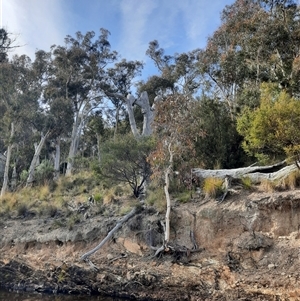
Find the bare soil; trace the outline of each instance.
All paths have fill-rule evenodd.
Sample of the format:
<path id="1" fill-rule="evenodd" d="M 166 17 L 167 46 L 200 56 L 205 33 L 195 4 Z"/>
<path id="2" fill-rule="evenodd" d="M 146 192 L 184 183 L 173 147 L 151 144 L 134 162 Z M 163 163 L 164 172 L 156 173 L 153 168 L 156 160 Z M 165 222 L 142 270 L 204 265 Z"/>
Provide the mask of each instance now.
<path id="1" fill-rule="evenodd" d="M 202 197 L 196 198 L 185 204 L 173 202 L 171 221 L 171 239 L 174 247 L 186 248 L 186 252 L 166 252 L 158 258 L 153 256 L 155 252 L 150 246 L 160 247 L 163 239 L 163 229 L 160 222 L 164 220 L 164 214 L 159 214 L 152 208 L 148 207 L 134 217 L 114 236 L 112 240 L 90 258 L 92 265 L 80 260 L 80 256 L 97 245 L 114 226 L 122 216 L 97 214 L 91 207 L 88 218 L 83 214 L 71 227 L 66 215 L 58 213 L 54 218 L 40 218 L 34 215 L 19 217 L 2 217 L 0 221 L 1 232 L 0 239 L 0 286 L 12 289 L 53 293 L 102 294 L 144 300 L 300 300 L 300 266 L 300 190 L 280 192 L 241 191 L 236 194 L 228 196 L 224 202 L 219 203 L 215 200 Z M 195 252 L 191 235 L 193 235 L 199 251 Z"/>

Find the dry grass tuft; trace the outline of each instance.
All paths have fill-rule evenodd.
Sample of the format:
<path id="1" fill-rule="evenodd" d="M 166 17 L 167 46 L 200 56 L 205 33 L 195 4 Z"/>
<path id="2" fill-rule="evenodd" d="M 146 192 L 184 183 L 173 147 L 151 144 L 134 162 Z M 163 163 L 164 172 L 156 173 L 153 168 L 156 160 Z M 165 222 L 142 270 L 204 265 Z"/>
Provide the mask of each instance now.
<path id="1" fill-rule="evenodd" d="M 108 189 L 110 190 L 107 190 L 103 198 L 103 204 L 106 205 L 112 203 L 115 199 L 115 195 L 113 189 Z"/>
<path id="2" fill-rule="evenodd" d="M 166 199 L 165 194 L 163 188 L 159 188 L 155 189 L 152 189 L 148 191 L 146 199 L 147 204 L 155 207 L 160 213 L 165 211 L 166 209 Z"/>
<path id="3" fill-rule="evenodd" d="M 300 181 L 300 170 L 299 172 L 298 170 L 291 173 L 282 181 L 281 186 L 284 189 L 296 189 L 294 188 L 299 187 Z"/>
<path id="4" fill-rule="evenodd" d="M 271 193 L 275 191 L 276 189 L 276 185 L 277 187 L 276 183 L 269 180 L 262 180 L 259 186 L 261 190 L 263 190 L 265 192 Z"/>
<path id="5" fill-rule="evenodd" d="M 207 197 L 219 197 L 223 192 L 223 187 L 222 189 L 223 181 L 223 180 L 219 178 L 215 178 L 211 177 L 212 178 L 208 178 L 204 179 L 203 185 L 202 190 L 203 188 L 203 191 Z"/>

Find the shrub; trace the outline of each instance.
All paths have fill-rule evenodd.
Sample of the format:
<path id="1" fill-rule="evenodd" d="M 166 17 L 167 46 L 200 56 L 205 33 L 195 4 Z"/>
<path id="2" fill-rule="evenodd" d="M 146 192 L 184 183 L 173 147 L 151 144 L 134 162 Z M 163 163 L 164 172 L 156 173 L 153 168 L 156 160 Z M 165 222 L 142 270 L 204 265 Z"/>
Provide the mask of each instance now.
<path id="1" fill-rule="evenodd" d="M 186 192 L 182 192 L 177 195 L 177 201 L 179 201 L 181 203 L 186 203 L 190 201 L 191 199 L 191 192 L 189 191 L 184 191 Z"/>
<path id="2" fill-rule="evenodd" d="M 80 223 L 80 216 L 77 214 L 72 214 L 69 219 L 67 223 L 68 229 L 71 230 L 72 230 L 75 224 Z"/>
<path id="3" fill-rule="evenodd" d="M 28 213 L 28 209 L 26 205 L 27 204 L 19 204 L 17 208 L 17 215 L 20 216 L 26 216 L 27 211 Z"/>
<path id="4" fill-rule="evenodd" d="M 26 170 L 22 170 L 21 174 L 20 175 L 20 181 L 23 183 L 25 183 L 28 177 L 28 171 Z"/>
<path id="5" fill-rule="evenodd" d="M 166 208 L 166 199 L 164 191 L 162 188 L 159 188 L 155 189 L 149 189 L 149 193 L 148 191 L 146 199 L 147 204 L 148 204 L 155 207 L 159 212 L 163 212 Z"/>
<path id="6" fill-rule="evenodd" d="M 219 178 L 215 178 L 211 177 L 212 178 L 207 178 L 204 180 L 202 189 L 206 196 L 213 197 L 219 197 L 223 192 L 223 187 L 222 189 L 223 181 L 223 180 Z"/>
<path id="7" fill-rule="evenodd" d="M 51 217 L 55 217 L 55 216 L 57 213 L 58 209 L 57 207 L 53 205 L 48 205 L 48 204 L 39 212 L 47 216 Z"/>
<path id="8" fill-rule="evenodd" d="M 49 160 L 45 160 L 38 166 L 37 167 L 35 173 L 35 179 L 38 184 L 44 184 L 52 180 L 53 180 L 54 171 L 54 167 L 53 166 Z"/>
<path id="9" fill-rule="evenodd" d="M 103 202 L 103 195 L 101 193 L 97 193 L 94 195 L 94 199 L 97 204 L 102 204 Z"/>
<path id="10" fill-rule="evenodd" d="M 249 190 L 251 190 L 253 186 L 252 187 L 252 182 L 251 178 L 247 177 L 242 177 L 241 180 L 242 185 L 244 189 Z"/>

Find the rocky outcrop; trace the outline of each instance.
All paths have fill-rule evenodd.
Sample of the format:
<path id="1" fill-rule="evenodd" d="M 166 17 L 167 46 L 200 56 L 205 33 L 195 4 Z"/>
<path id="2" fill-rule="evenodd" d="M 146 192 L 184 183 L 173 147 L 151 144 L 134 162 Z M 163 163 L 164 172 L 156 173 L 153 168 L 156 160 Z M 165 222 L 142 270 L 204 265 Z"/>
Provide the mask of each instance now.
<path id="1" fill-rule="evenodd" d="M 102 294 L 145 300 L 300 300 L 299 282 L 300 204 L 299 190 L 285 192 L 257 193 L 243 192 L 239 195 L 230 196 L 221 204 L 213 200 L 199 199 L 187 204 L 174 204 L 171 216 L 171 240 L 174 246 L 179 246 L 187 252 L 178 252 L 170 250 L 159 258 L 153 257 L 154 249 L 162 244 L 163 230 L 160 222 L 165 217 L 149 209 L 135 216 L 100 250 L 91 256 L 92 265 L 80 260 L 80 256 L 100 242 L 121 217 L 107 217 L 96 215 L 75 224 L 72 228 L 66 227 L 67 217 L 56 217 L 43 220 L 35 217 L 8 219 L 1 221 L 2 234 L 0 238 L 0 286 L 12 289 L 56 293 Z M 199 248 L 195 253 L 191 232 Z"/>

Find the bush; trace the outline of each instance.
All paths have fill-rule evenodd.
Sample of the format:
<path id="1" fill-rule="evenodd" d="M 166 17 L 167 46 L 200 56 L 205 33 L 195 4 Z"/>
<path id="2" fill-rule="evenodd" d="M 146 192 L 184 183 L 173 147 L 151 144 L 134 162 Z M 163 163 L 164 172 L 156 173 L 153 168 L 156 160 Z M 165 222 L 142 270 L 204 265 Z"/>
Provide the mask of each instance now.
<path id="1" fill-rule="evenodd" d="M 242 185 L 244 189 L 249 190 L 251 190 L 253 186 L 252 183 L 251 179 L 248 177 L 242 177 L 241 180 Z"/>
<path id="2" fill-rule="evenodd" d="M 97 193 L 94 195 L 94 199 L 97 204 L 102 204 L 103 202 L 103 195 L 101 193 Z"/>
<path id="3" fill-rule="evenodd" d="M 223 190 L 222 186 L 223 184 L 223 180 L 219 178 L 206 178 L 203 183 L 203 188 L 202 188 L 205 195 L 211 197 L 215 197 L 215 198 L 220 196 L 223 194 Z"/>
<path id="4" fill-rule="evenodd" d="M 17 211 L 17 215 L 20 216 L 26 216 L 27 211 L 28 213 L 28 209 L 26 205 L 27 204 L 20 204 L 19 206 L 18 204 Z"/>
<path id="5" fill-rule="evenodd" d="M 38 185 L 39 184 L 44 184 L 48 182 L 53 180 L 54 171 L 54 167 L 53 166 L 49 160 L 45 160 L 38 166 L 37 167 L 35 173 L 35 179 Z"/>
<path id="6" fill-rule="evenodd" d="M 28 171 L 26 170 L 22 170 L 21 174 L 20 175 L 20 179 L 22 183 L 25 183 L 28 177 Z"/>

